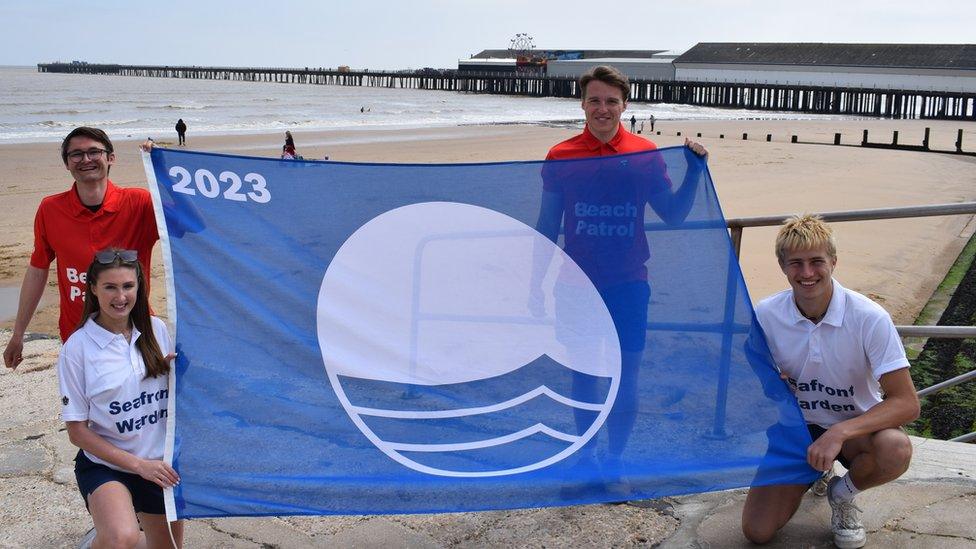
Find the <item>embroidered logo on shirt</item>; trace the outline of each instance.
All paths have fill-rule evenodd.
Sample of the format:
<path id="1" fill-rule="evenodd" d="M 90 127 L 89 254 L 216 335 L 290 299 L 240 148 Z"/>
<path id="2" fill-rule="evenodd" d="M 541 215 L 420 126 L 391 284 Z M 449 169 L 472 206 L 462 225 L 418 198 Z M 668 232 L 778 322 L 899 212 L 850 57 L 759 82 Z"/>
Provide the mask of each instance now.
<path id="1" fill-rule="evenodd" d="M 62 396 L 62 404 L 65 406 L 67 406 L 69 402 L 69 398 L 66 396 Z"/>

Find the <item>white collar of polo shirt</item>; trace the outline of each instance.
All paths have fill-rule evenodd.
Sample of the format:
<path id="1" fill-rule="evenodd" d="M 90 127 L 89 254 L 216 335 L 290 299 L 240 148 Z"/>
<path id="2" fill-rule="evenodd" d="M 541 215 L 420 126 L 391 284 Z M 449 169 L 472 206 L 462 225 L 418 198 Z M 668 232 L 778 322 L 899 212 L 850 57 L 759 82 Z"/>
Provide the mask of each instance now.
<path id="1" fill-rule="evenodd" d="M 93 313 L 82 327 L 84 331 L 92 341 L 102 349 L 106 347 L 117 337 L 122 337 L 122 334 L 118 334 L 108 331 L 97 323 L 94 319 L 98 313 Z M 133 323 L 131 337 L 128 343 L 133 343 L 138 339 L 140 333 Z"/>
<path id="2" fill-rule="evenodd" d="M 835 327 L 842 326 L 844 316 L 846 308 L 846 295 L 845 290 L 836 279 L 832 279 L 832 297 L 824 316 L 815 326 L 825 323 Z M 809 321 L 798 308 L 792 294 L 789 300 L 790 313 L 794 324 L 800 323 L 804 321 Z"/>

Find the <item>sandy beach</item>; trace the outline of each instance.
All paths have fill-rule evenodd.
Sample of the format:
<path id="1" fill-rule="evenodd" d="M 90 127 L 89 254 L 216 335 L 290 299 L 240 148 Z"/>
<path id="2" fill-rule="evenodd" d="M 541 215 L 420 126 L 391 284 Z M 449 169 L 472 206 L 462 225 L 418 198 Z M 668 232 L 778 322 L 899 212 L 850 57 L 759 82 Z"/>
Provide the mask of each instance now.
<path id="1" fill-rule="evenodd" d="M 658 121 L 653 139 L 660 147 L 679 145 L 687 135 L 702 142 L 710 151 L 709 166 L 726 218 L 976 201 L 976 157 L 829 145 L 837 132 L 846 146 L 860 143 L 862 129 L 869 129 L 871 142 L 889 142 L 897 129 L 900 143 L 920 144 L 925 127 L 931 128 L 931 148 L 952 150 L 960 127 L 967 133 L 962 148 L 976 151 L 976 124 L 952 122 L 855 120 Z M 69 465 L 74 452 L 61 430 L 54 364 L 58 350 L 57 340 L 31 341 L 20 370 L 0 372 L 0 434 L 1 524 L 0 546 L 68 546 L 91 525 L 77 492 Z M 839 245 L 838 280 L 882 304 L 899 324 L 911 324 L 974 231 L 973 215 L 835 224 Z M 297 149 L 306 158 L 363 162 L 450 163 L 542 159 L 551 145 L 577 133 L 578 129 L 535 125 L 498 125 L 386 130 L 367 130 L 294 133 Z M 70 180 L 54 143 L 0 145 L 0 347 L 8 341 L 17 292 L 32 248 L 32 220 L 41 197 L 68 189 Z M 596 506 L 588 516 L 571 518 L 582 531 L 598 522 L 618 521 L 603 537 L 588 538 L 593 545 L 646 545 L 665 538 L 676 526 L 652 509 Z M 347 525 L 352 533 L 359 516 L 324 519 L 262 519 L 273 535 L 216 537 L 221 528 L 214 520 L 188 534 L 188 546 L 238 545 L 240 538 L 294 546 L 289 531 L 332 536 Z M 786 286 L 772 251 L 775 228 L 755 228 L 744 232 L 741 262 L 751 298 L 756 301 Z M 278 133 L 196 137 L 190 132 L 187 149 L 269 157 L 278 155 L 284 136 Z M 527 511 L 441 521 L 447 546 L 466 531 L 503 531 L 507 520 L 532 520 Z M 145 186 L 145 176 L 137 147 L 139 139 L 115 142 L 117 157 L 111 176 L 121 186 Z M 53 272 L 44 300 L 28 331 L 38 334 L 56 335 L 57 295 Z M 161 254 L 156 245 L 152 303 L 157 312 L 166 314 Z M 405 533 L 429 526 L 436 518 L 391 521 Z M 153 137 L 162 145 L 175 143 L 176 135 Z M 538 532 L 538 542 L 549 545 L 552 533 Z M 532 545 L 532 537 L 506 541 Z M 790 136 L 818 144 L 790 143 Z"/>
<path id="2" fill-rule="evenodd" d="M 931 127 L 931 148 L 953 150 L 958 128 L 976 141 L 976 125 L 952 122 L 856 120 L 743 120 L 739 121 L 659 121 L 652 139 L 662 147 L 680 144 L 686 135 L 699 140 L 711 150 L 709 165 L 726 218 L 958 202 L 976 199 L 976 157 L 828 145 L 839 132 L 845 145 L 860 143 L 862 130 L 869 129 L 871 142 L 891 142 L 892 131 L 899 130 L 899 142 L 920 144 L 925 127 Z M 955 216 L 837 224 L 841 253 L 838 276 L 849 287 L 868 294 L 888 308 L 898 323 L 911 323 L 969 236 L 968 217 Z M 307 158 L 363 162 L 446 163 L 542 159 L 551 145 L 576 133 L 573 128 L 526 125 L 495 125 L 386 130 L 356 130 L 296 133 L 297 150 Z M 41 197 L 68 189 L 70 182 L 54 143 L 0 145 L 0 204 L 0 328 L 11 328 L 16 296 L 32 246 L 32 219 Z M 784 287 L 771 252 L 774 228 L 746 229 L 741 259 L 751 297 L 754 301 Z M 190 137 L 188 149 L 257 156 L 277 156 L 284 136 L 276 133 Z M 116 142 L 117 160 L 111 175 L 114 183 L 125 186 L 146 186 L 136 140 Z M 51 285 L 29 330 L 33 332 L 55 334 L 57 297 L 52 274 Z M 161 268 L 154 268 L 153 303 L 156 311 L 166 311 Z M 175 136 L 154 136 L 160 144 L 167 145 Z M 792 134 L 800 141 L 823 144 L 789 143 Z M 158 247 L 153 259 L 161 266 Z"/>

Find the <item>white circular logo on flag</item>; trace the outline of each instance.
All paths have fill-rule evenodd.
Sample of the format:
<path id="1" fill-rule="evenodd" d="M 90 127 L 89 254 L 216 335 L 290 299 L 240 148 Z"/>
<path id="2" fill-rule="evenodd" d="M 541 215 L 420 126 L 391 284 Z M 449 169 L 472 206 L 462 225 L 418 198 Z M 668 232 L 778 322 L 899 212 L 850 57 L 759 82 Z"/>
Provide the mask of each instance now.
<path id="1" fill-rule="evenodd" d="M 531 471 L 556 463 L 577 451 L 597 433 L 611 410 L 620 380 L 620 348 L 613 321 L 596 288 L 567 254 L 532 228 L 499 212 L 467 204 L 434 202 L 405 206 L 383 213 L 363 225 L 343 243 L 325 272 L 318 297 L 317 334 L 327 374 L 340 402 L 356 426 L 383 453 L 406 467 L 429 474 L 460 477 L 501 476 Z"/>

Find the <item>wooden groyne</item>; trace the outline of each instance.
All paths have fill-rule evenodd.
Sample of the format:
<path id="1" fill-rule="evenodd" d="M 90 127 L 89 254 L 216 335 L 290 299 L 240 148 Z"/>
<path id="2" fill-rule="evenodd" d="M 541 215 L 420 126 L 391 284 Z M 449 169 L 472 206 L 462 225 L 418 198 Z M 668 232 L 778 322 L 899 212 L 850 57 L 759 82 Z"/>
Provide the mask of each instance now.
<path id="1" fill-rule="evenodd" d="M 976 94 L 959 92 L 873 89 L 775 84 L 631 80 L 631 102 L 670 103 L 733 109 L 744 109 L 896 118 L 976 121 Z M 38 64 L 38 72 L 113 75 L 155 77 L 400 88 L 525 96 L 574 98 L 579 96 L 576 79 L 556 76 L 460 72 L 455 70 L 378 71 L 313 68 L 262 68 L 130 65 L 75 63 Z"/>
<path id="2" fill-rule="evenodd" d="M 789 143 L 793 144 L 814 145 L 826 145 L 873 148 L 908 151 L 971 156 L 976 157 L 976 151 L 968 151 L 963 149 L 964 130 L 960 128 L 956 133 L 956 138 L 953 144 L 954 149 L 934 148 L 930 146 L 931 128 L 925 127 L 921 142 L 917 144 L 912 142 L 899 142 L 899 131 L 894 130 L 890 141 L 869 141 L 869 129 L 862 130 L 861 139 L 857 142 L 852 142 L 849 137 L 847 142 L 842 142 L 842 133 L 834 133 L 832 142 L 821 141 L 801 140 L 797 134 L 789 135 Z M 702 132 L 696 132 L 697 138 L 711 138 L 726 139 L 726 135 L 722 133 L 709 135 Z M 752 140 L 760 139 L 770 143 L 774 141 L 772 133 L 766 133 L 763 140 L 763 134 L 752 134 Z M 683 131 L 667 132 L 659 130 L 651 134 L 682 136 Z M 750 140 L 750 133 L 741 133 L 741 139 L 745 141 Z M 737 135 L 730 135 L 729 139 L 738 139 Z M 685 136 L 690 137 L 693 132 L 687 132 Z M 785 142 L 781 139 L 776 139 L 777 142 Z"/>

